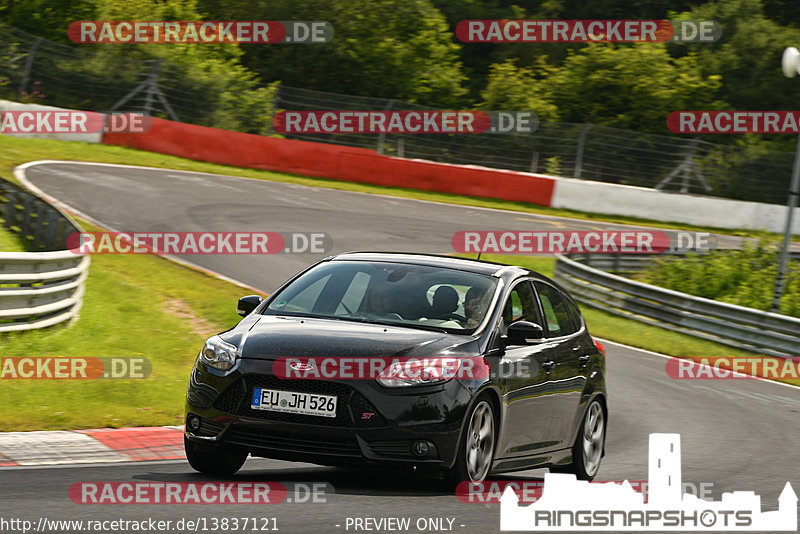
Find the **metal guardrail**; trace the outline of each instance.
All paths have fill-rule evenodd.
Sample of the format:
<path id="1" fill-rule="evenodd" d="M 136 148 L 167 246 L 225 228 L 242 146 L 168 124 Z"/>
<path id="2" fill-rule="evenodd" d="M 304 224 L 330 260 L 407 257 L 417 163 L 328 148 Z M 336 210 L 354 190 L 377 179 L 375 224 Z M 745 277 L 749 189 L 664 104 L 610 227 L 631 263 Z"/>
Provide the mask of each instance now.
<path id="1" fill-rule="evenodd" d="M 0 252 L 0 332 L 5 332 L 43 328 L 75 318 L 80 310 L 90 260 L 88 256 L 75 254 L 66 249 L 67 238 L 72 232 L 81 231 L 69 217 L 38 197 L 9 182 L 0 180 L 0 217 L 5 227 L 19 234 L 42 252 Z"/>
<path id="2" fill-rule="evenodd" d="M 571 258 L 558 254 L 556 262 L 554 279 L 571 293 L 574 298 L 583 304 L 617 315 L 737 348 L 762 354 L 781 357 L 800 357 L 800 319 L 702 298 L 624 278 L 581 263 L 586 256 Z M 595 262 L 602 260 L 613 262 L 613 258 L 596 257 Z"/>

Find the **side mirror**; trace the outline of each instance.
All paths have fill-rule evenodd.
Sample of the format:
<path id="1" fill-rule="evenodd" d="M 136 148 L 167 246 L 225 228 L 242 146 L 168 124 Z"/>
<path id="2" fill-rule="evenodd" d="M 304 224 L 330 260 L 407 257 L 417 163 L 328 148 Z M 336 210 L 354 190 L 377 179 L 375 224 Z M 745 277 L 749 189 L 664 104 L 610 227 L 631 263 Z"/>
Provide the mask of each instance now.
<path id="1" fill-rule="evenodd" d="M 237 312 L 240 316 L 244 317 L 251 313 L 262 301 L 261 297 L 257 295 L 250 295 L 238 299 Z"/>
<path id="2" fill-rule="evenodd" d="M 538 324 L 527 321 L 517 321 L 508 326 L 507 337 L 507 345 L 527 345 L 541 342 L 544 338 L 544 332 L 542 327 Z"/>

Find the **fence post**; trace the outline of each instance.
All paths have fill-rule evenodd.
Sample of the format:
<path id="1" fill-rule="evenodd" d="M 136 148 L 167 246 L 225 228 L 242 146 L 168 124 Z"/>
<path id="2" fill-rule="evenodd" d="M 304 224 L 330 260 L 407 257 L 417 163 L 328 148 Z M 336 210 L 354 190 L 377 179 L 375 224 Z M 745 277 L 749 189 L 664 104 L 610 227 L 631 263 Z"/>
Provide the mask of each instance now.
<path id="1" fill-rule="evenodd" d="M 534 151 L 532 155 L 530 169 L 530 173 L 534 173 L 538 172 L 539 152 L 540 151 Z"/>
<path id="2" fill-rule="evenodd" d="M 22 94 L 27 84 L 32 67 L 35 51 L 44 38 L 38 37 L 34 42 L 28 51 L 21 80 L 18 91 L 18 99 L 20 100 L 23 98 Z"/>
<path id="3" fill-rule="evenodd" d="M 585 147 L 585 140 L 592 125 L 590 124 L 586 124 L 579 135 L 577 148 L 576 151 L 575 165 L 573 175 L 576 178 L 580 178 L 582 171 L 583 158 Z"/>
<path id="4" fill-rule="evenodd" d="M 383 149 L 385 141 L 386 135 L 385 131 L 379 134 L 377 148 L 377 153 L 381 155 L 383 154 Z M 390 111 L 394 103 L 394 99 L 390 99 L 383 111 L 385 112 Z"/>

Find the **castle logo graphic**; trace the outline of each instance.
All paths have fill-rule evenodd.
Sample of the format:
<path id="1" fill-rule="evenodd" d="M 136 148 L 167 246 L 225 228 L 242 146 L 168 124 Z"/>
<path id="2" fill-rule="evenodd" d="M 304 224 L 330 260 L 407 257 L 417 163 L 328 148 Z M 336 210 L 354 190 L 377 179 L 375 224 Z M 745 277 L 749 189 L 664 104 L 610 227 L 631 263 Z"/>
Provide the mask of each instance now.
<path id="1" fill-rule="evenodd" d="M 592 483 L 577 480 L 574 475 L 550 473 L 546 474 L 542 496 L 533 504 L 521 507 L 513 488 L 507 487 L 501 498 L 501 530 L 530 531 L 797 531 L 797 497 L 790 483 L 786 483 L 778 499 L 778 511 L 761 512 L 761 497 L 750 490 L 722 494 L 722 501 L 707 501 L 682 491 L 680 434 L 650 434 L 649 447 L 649 499 L 645 504 L 642 494 L 635 491 L 629 482 Z"/>

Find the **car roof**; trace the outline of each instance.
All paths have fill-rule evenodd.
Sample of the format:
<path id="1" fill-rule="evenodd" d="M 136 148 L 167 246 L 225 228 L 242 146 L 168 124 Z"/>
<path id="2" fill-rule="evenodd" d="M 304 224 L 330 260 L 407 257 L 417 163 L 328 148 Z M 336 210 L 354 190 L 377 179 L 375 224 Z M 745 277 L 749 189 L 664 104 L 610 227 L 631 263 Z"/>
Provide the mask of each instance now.
<path id="1" fill-rule="evenodd" d="M 518 266 L 511 266 L 493 262 L 439 255 L 427 254 L 380 252 L 347 252 L 330 257 L 329 261 L 355 261 L 401 263 L 453 269 L 507 279 L 515 278 L 521 275 L 534 275 L 545 278 L 540 274 Z"/>

